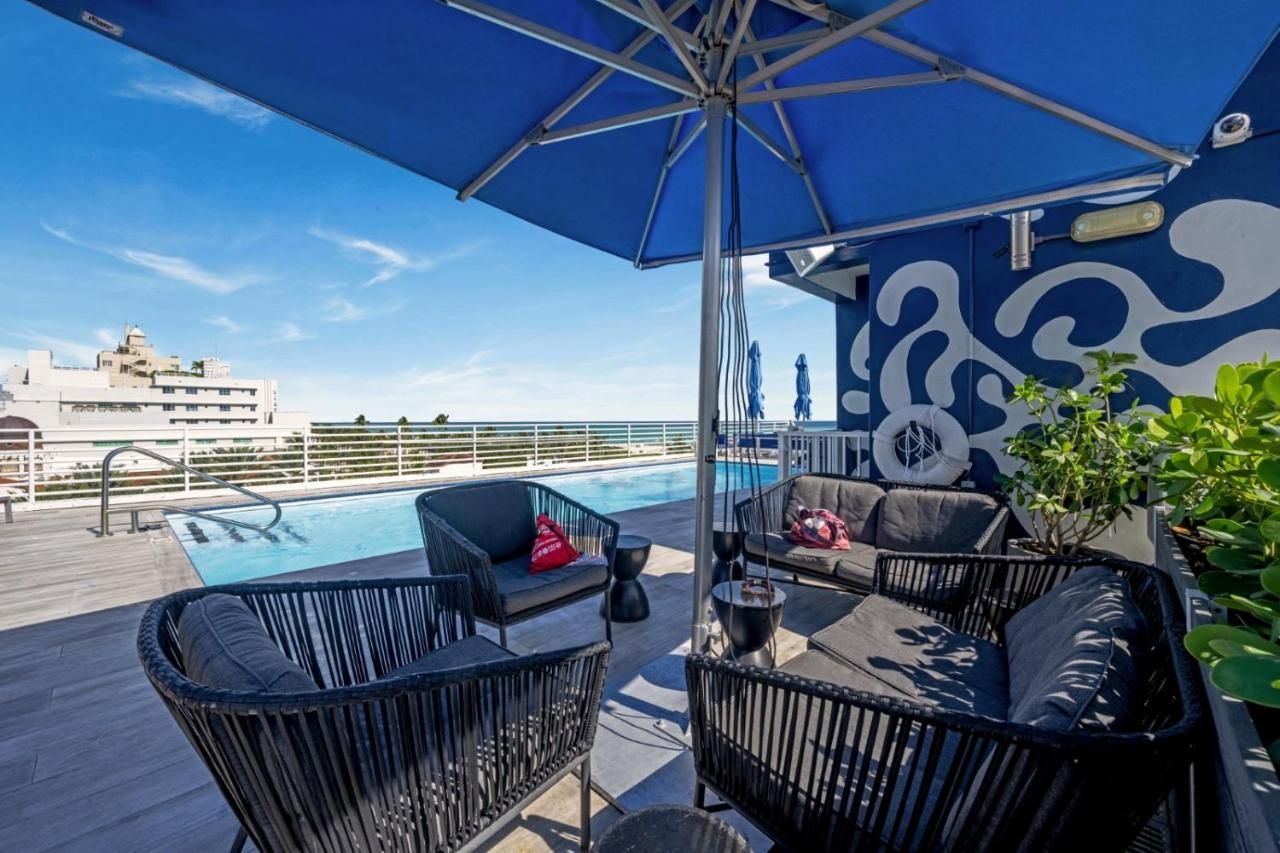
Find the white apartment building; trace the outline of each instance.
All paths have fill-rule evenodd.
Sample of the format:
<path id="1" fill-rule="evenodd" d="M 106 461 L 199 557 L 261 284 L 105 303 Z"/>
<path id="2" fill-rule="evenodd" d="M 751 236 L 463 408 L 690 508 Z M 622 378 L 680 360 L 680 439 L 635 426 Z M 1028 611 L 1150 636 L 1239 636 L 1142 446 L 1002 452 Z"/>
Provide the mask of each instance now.
<path id="1" fill-rule="evenodd" d="M 96 368 L 56 367 L 51 350 L 28 350 L 26 365 L 11 366 L 0 392 L 0 416 L 21 416 L 44 429 L 63 427 L 127 428 L 141 426 L 304 426 L 309 419 L 305 413 L 279 413 L 276 380 L 231 378 L 230 366 L 215 358 L 205 358 L 202 374 L 182 370 L 182 360 L 176 356 L 156 356 L 141 329 L 125 327 L 125 340 L 115 349 L 100 352 Z"/>

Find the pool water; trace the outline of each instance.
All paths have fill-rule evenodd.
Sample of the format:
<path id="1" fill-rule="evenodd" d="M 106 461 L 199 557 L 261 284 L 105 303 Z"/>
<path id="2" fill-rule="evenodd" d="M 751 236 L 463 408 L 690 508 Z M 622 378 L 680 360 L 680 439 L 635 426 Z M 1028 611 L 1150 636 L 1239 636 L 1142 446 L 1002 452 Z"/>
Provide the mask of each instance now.
<path id="1" fill-rule="evenodd" d="M 280 523 L 262 535 L 254 531 L 174 513 L 166 518 L 204 582 L 209 585 L 246 580 L 420 548 L 423 544 L 414 505 L 415 496 L 428 489 L 416 488 L 319 499 L 304 499 L 280 502 L 284 511 Z M 690 498 L 695 494 L 695 463 L 678 463 L 528 478 L 544 484 L 597 511 L 607 514 L 627 509 Z M 219 514 L 257 523 L 267 523 L 273 513 L 269 508 L 224 509 Z M 724 462 L 718 464 L 717 483 L 722 486 L 731 472 L 736 487 L 746 487 L 749 471 L 747 464 L 734 463 L 732 473 Z M 756 469 L 762 486 L 776 481 L 776 466 L 763 464 Z"/>

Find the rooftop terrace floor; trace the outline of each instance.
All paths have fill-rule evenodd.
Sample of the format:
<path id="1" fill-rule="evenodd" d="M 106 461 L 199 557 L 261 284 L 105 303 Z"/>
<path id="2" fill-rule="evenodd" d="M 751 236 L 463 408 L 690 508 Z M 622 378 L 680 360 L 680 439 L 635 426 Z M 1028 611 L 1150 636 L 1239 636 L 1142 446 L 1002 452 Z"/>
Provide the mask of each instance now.
<path id="1" fill-rule="evenodd" d="M 167 527 L 103 539 L 95 538 L 96 512 L 86 508 L 20 513 L 14 525 L 0 524 L 0 821 L 4 848 L 27 851 L 195 851 L 227 849 L 238 826 L 208 773 L 147 682 L 135 653 L 136 628 L 145 605 L 158 596 L 202 583 Z M 643 622 L 615 625 L 608 685 L 622 684 L 646 664 L 674 650 L 689 634 L 692 566 L 692 500 L 614 513 L 624 532 L 647 536 L 656 543 L 643 577 L 653 614 Z M 578 781 L 569 777 L 547 792 L 502 833 L 494 849 L 514 851 L 577 850 Z M 799 653 L 806 637 L 847 613 L 853 602 L 848 593 L 807 585 L 787 587 L 789 600 L 777 641 L 779 661 Z M 603 625 L 593 598 L 510 629 L 510 644 L 516 652 L 555 648 L 602 639 Z M 271 580 L 414 575 L 425 573 L 425 557 L 416 550 L 276 576 Z M 593 836 L 597 836 L 622 814 L 599 796 L 593 797 Z"/>

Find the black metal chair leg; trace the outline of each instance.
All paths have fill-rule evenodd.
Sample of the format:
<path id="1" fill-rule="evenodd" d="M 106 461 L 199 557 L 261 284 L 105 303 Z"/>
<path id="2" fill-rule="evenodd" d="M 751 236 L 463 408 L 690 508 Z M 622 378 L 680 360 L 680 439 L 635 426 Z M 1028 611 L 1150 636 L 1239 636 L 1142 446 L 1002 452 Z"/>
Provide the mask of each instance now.
<path id="1" fill-rule="evenodd" d="M 242 826 L 238 830 L 230 848 L 229 853 L 241 853 L 247 841 L 247 832 Z"/>
<path id="2" fill-rule="evenodd" d="M 500 644 L 504 649 L 508 648 L 507 641 L 507 630 L 505 625 L 499 625 Z"/>
<path id="3" fill-rule="evenodd" d="M 581 764 L 580 773 L 581 818 L 580 834 L 580 849 L 585 853 L 590 850 L 591 836 L 590 822 L 591 818 L 591 761 L 589 753 Z"/>
<path id="4" fill-rule="evenodd" d="M 610 590 L 606 589 L 604 593 L 606 630 L 606 640 L 612 645 L 612 617 L 610 597 Z"/>
<path id="5" fill-rule="evenodd" d="M 705 809 L 706 789 L 706 785 L 699 781 L 695 784 L 694 799 L 694 807 L 700 809 Z"/>

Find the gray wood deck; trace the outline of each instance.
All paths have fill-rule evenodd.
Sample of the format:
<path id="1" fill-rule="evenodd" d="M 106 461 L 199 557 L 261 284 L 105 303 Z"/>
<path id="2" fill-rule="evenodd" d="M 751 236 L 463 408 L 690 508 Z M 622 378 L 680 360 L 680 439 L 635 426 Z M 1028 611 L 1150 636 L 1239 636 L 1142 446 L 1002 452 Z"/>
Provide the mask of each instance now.
<path id="1" fill-rule="evenodd" d="M 137 622 L 146 604 L 157 596 L 201 583 L 180 546 L 166 529 L 96 539 L 90 531 L 97 521 L 91 510 L 51 510 L 19 514 L 15 524 L 0 524 L 0 828 L 1 848 L 26 851 L 194 851 L 227 849 L 237 826 L 205 769 L 143 677 L 134 649 Z M 684 501 L 616 513 L 624 531 L 649 536 L 656 544 L 643 578 L 651 598 L 652 616 L 644 622 L 615 626 L 609 681 L 621 680 L 687 638 L 691 613 L 692 501 Z M 501 850 L 577 850 L 577 781 L 568 779 L 548 792 L 511 825 L 496 845 Z M 593 599 L 521 625 L 511 631 L 511 645 L 518 650 L 552 648 L 594 640 L 604 633 Z M 804 585 L 791 588 L 778 648 L 782 660 L 797 652 L 805 637 L 849 611 L 849 594 Z M 411 551 L 274 577 L 381 577 L 424 572 L 422 553 Z M 592 828 L 597 835 L 620 814 L 597 797 Z"/>

